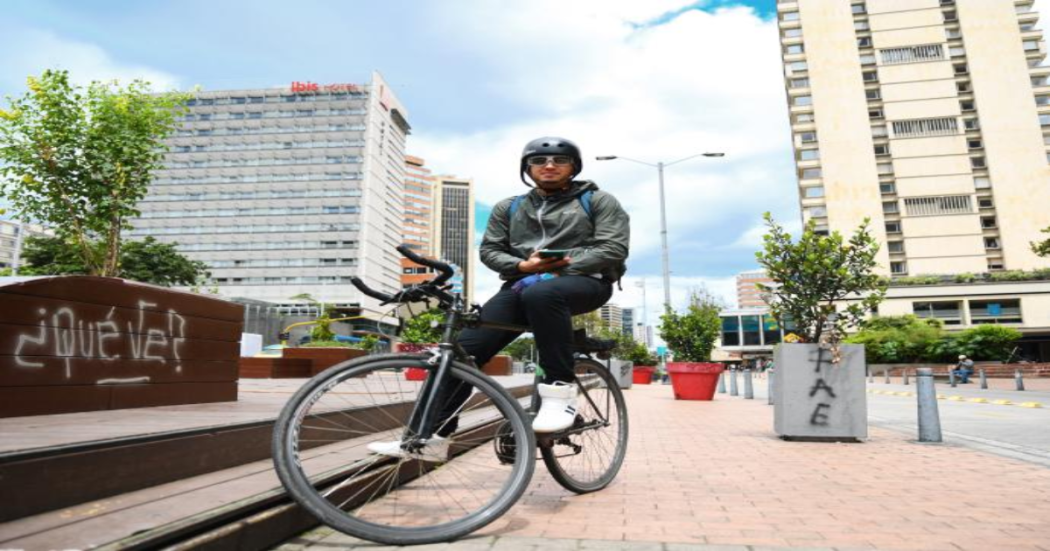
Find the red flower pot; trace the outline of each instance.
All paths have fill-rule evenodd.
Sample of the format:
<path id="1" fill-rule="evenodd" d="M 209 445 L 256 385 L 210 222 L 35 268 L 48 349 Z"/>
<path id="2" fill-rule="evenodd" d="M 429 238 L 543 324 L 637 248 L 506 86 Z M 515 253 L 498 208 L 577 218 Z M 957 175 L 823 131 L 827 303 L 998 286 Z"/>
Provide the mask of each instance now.
<path id="1" fill-rule="evenodd" d="M 437 346 L 437 343 L 397 343 L 397 351 L 404 353 L 421 353 Z M 404 369 L 405 379 L 409 381 L 425 381 L 428 370 L 420 368 L 410 368 Z"/>
<path id="2" fill-rule="evenodd" d="M 724 369 L 723 364 L 711 363 L 679 362 L 669 362 L 666 369 L 670 375 L 675 398 L 683 400 L 702 400 L 709 401 L 713 399 L 719 376 Z"/>
<path id="3" fill-rule="evenodd" d="M 635 366 L 633 370 L 632 378 L 633 384 L 644 385 L 651 384 L 653 374 L 655 370 L 655 367 L 645 366 Z"/>
<path id="4" fill-rule="evenodd" d="M 405 379 L 409 381 L 423 381 L 426 379 L 427 373 L 426 369 L 410 367 L 405 369 Z"/>

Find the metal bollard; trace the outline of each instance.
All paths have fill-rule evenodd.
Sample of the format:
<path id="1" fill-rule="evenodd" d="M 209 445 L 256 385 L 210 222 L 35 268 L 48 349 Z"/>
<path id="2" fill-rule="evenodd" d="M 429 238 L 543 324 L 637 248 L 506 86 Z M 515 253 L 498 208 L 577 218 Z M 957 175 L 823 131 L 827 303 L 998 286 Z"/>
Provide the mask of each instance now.
<path id="1" fill-rule="evenodd" d="M 980 383 L 980 389 L 988 389 L 988 387 L 985 369 L 981 368 L 979 371 Z"/>
<path id="2" fill-rule="evenodd" d="M 957 385 L 955 376 L 954 371 L 950 366 L 949 369 L 948 373 L 950 385 L 952 388 L 956 388 Z"/>
<path id="3" fill-rule="evenodd" d="M 726 371 L 724 370 L 719 374 L 718 385 L 718 393 L 726 393 L 726 386 L 725 381 Z"/>
<path id="4" fill-rule="evenodd" d="M 774 405 L 774 397 L 773 393 L 774 391 L 774 383 L 775 373 L 771 371 L 768 372 L 767 399 L 767 405 Z"/>
<path id="5" fill-rule="evenodd" d="M 920 442 L 942 442 L 942 438 L 936 394 L 932 370 L 931 368 L 918 368 L 916 375 L 918 410 L 918 438 Z"/>
<path id="6" fill-rule="evenodd" d="M 909 378 L 909 370 L 904 368 L 903 373 L 903 384 L 907 386 L 908 385 L 910 385 Z"/>
<path id="7" fill-rule="evenodd" d="M 729 394 L 732 396 L 738 396 L 738 390 L 737 383 L 736 370 L 732 370 L 730 373 L 730 390 Z"/>
<path id="8" fill-rule="evenodd" d="M 744 382 L 744 399 L 753 399 L 754 397 L 752 377 L 752 373 L 750 369 L 745 369 L 743 374 Z"/>
<path id="9" fill-rule="evenodd" d="M 1025 390 L 1024 386 L 1022 370 L 1016 368 L 1015 373 L 1016 390 L 1021 391 Z"/>
<path id="10" fill-rule="evenodd" d="M 874 383 L 874 377 L 873 370 L 872 372 L 869 368 L 868 377 L 868 383 Z"/>
<path id="11" fill-rule="evenodd" d="M 890 372 L 888 368 L 884 370 L 884 384 L 890 384 L 891 380 L 890 379 Z"/>

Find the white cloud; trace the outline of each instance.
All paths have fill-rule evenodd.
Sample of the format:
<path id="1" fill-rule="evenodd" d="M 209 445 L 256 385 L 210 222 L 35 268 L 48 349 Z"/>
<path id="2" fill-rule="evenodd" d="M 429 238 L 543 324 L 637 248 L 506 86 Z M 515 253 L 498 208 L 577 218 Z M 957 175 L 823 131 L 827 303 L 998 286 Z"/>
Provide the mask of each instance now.
<path id="1" fill-rule="evenodd" d="M 708 278 L 704 274 L 725 274 L 719 265 L 729 253 L 746 259 L 760 244 L 755 235 L 763 211 L 773 210 L 782 224 L 797 218 L 797 202 L 776 25 L 742 6 L 709 12 L 690 10 L 663 24 L 640 29 L 633 25 L 692 4 L 683 0 L 658 2 L 561 2 L 544 0 L 516 4 L 512 11 L 497 3 L 481 4 L 475 11 L 454 13 L 459 48 L 484 53 L 489 78 L 474 83 L 502 99 L 521 106 L 524 115 L 516 122 L 467 134 L 419 129 L 408 146 L 438 172 L 450 172 L 475 178 L 477 200 L 489 204 L 526 191 L 517 174 L 521 147 L 531 138 L 555 134 L 575 140 L 585 151 L 584 175 L 617 196 L 632 217 L 632 259 L 647 257 L 644 269 L 632 268 L 625 283 L 644 275 L 651 285 L 650 310 L 657 313 L 662 299 L 658 262 L 660 243 L 657 169 L 623 160 L 596 162 L 595 155 L 622 155 L 650 163 L 671 162 L 704 151 L 723 151 L 727 157 L 691 159 L 665 169 L 666 202 L 675 304 L 684 304 L 686 288 L 701 281 L 733 303 L 736 294 L 730 278 Z M 476 262 L 475 296 L 482 301 L 498 289 L 498 280 L 487 268 Z M 641 306 L 640 294 L 626 284 L 613 300 L 624 306 Z"/>
<path id="2" fill-rule="evenodd" d="M 6 29 L 4 40 L 0 42 L 0 58 L 4 59 L 4 70 L 0 79 L 0 88 L 14 91 L 14 95 L 20 95 L 25 87 L 24 78 L 29 75 L 38 75 L 46 69 L 64 69 L 69 71 L 71 80 L 76 84 L 85 85 L 93 81 L 107 81 L 116 79 L 123 83 L 138 79 L 149 81 L 155 91 L 164 91 L 178 88 L 180 83 L 178 77 L 164 71 L 145 66 L 122 62 L 115 59 L 102 48 L 94 44 L 60 37 L 51 32 L 34 29 Z"/>

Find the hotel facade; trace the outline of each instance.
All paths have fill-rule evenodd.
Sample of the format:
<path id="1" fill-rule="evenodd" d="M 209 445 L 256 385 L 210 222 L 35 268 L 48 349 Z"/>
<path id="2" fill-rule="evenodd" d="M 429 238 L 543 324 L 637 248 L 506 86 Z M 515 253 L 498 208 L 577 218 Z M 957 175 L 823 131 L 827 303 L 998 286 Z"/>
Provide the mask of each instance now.
<path id="1" fill-rule="evenodd" d="M 181 253 L 207 264 L 220 295 L 262 300 L 291 308 L 301 302 L 290 298 L 305 292 L 330 305 L 378 309 L 378 301 L 361 295 L 348 281 L 355 274 L 377 290 L 392 293 L 401 288 L 400 256 L 394 249 L 404 234 L 405 142 L 410 130 L 407 111 L 376 72 L 366 84 L 319 84 L 299 81 L 280 88 L 199 92 L 192 101 L 179 129 L 167 142 L 170 147 L 164 170 L 158 171 L 129 237 L 137 240 L 149 235 L 165 242 L 178 242 Z"/>

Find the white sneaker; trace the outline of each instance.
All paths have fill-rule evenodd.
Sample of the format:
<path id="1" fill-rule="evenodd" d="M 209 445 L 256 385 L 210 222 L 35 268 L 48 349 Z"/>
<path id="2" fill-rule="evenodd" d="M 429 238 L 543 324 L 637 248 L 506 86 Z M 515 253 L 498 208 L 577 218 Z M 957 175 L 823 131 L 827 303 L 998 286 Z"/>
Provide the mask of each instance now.
<path id="1" fill-rule="evenodd" d="M 541 401 L 540 410 L 532 424 L 535 433 L 545 433 L 554 432 L 566 429 L 573 425 L 576 415 L 577 389 L 576 385 L 558 381 L 551 385 L 543 384 L 538 384 L 538 390 Z"/>
<path id="2" fill-rule="evenodd" d="M 448 460 L 450 439 L 434 435 L 418 453 L 409 453 L 401 448 L 401 441 L 373 442 L 367 445 L 367 449 L 377 454 L 395 457 L 400 457 L 419 460 L 429 462 L 444 462 Z"/>

